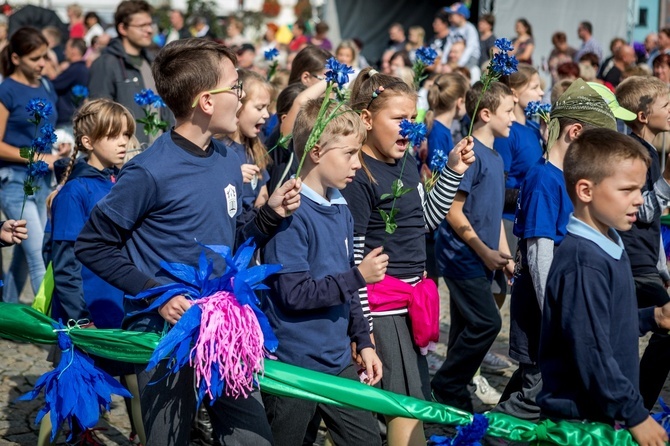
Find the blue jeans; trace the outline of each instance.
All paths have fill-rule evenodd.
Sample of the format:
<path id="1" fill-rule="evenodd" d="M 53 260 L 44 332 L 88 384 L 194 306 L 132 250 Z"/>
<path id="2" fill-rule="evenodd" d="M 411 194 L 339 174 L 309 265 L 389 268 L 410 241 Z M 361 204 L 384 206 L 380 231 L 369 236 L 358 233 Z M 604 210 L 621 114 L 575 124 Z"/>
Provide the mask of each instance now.
<path id="1" fill-rule="evenodd" d="M 45 274 L 45 267 L 42 257 L 42 248 L 45 226 L 47 221 L 46 198 L 50 192 L 49 181 L 50 176 L 36 181 L 40 188 L 34 196 L 28 196 L 23 213 L 23 219 L 27 220 L 28 239 L 13 248 L 13 258 L 5 279 L 3 294 L 3 300 L 7 302 L 16 303 L 23 289 L 27 275 L 29 274 L 33 293 L 37 292 Z M 24 198 L 23 183 L 26 171 L 3 166 L 0 170 L 0 205 L 7 218 L 16 220 L 20 218 Z"/>

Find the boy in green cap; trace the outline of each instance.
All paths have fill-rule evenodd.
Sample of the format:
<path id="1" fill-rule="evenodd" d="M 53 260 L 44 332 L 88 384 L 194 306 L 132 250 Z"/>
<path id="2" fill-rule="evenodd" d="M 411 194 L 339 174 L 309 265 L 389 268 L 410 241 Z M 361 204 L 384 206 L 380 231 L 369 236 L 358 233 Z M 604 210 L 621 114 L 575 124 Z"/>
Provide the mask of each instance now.
<path id="1" fill-rule="evenodd" d="M 521 187 L 515 216 L 514 233 L 519 239 L 519 249 L 521 258 L 512 289 L 510 307 L 510 356 L 519 362 L 519 367 L 507 385 L 500 402 L 492 411 L 506 413 L 526 420 L 539 421 L 540 411 L 535 399 L 542 387 L 542 383 L 537 359 L 545 289 L 548 272 L 552 262 L 555 248 L 559 245 L 567 233 L 566 228 L 573 206 L 567 194 L 563 172 L 563 160 L 569 145 L 584 130 L 590 128 L 605 128 L 616 130 L 615 111 L 619 118 L 630 119 L 632 113 L 620 107 L 612 93 L 608 102 L 594 89 L 579 78 L 556 101 L 550 113 L 549 133 L 546 156 L 530 169 Z"/>

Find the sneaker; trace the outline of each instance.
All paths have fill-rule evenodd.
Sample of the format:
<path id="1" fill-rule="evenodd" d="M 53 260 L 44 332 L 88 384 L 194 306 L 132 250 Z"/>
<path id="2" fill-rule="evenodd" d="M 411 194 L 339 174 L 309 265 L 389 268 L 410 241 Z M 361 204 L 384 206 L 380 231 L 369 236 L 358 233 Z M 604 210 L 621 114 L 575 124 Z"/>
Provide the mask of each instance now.
<path id="1" fill-rule="evenodd" d="M 429 352 L 426 356 L 428 367 L 429 374 L 432 376 L 440 369 L 442 365 L 445 360 L 445 358 L 433 352 Z"/>
<path id="2" fill-rule="evenodd" d="M 476 388 L 475 390 L 475 394 L 484 404 L 494 406 L 499 402 L 502 395 L 495 388 L 491 387 L 485 377 L 480 375 L 476 375 L 472 381 Z"/>
<path id="3" fill-rule="evenodd" d="M 512 366 L 511 362 L 496 354 L 488 352 L 482 362 L 481 366 L 481 370 L 489 372 L 497 372 L 508 368 Z"/>

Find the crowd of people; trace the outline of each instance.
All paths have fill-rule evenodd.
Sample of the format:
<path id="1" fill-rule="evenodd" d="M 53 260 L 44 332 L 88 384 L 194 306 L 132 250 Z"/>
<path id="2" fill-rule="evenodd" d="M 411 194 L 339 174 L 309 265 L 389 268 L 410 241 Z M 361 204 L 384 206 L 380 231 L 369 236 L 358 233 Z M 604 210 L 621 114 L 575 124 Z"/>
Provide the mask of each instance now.
<path id="1" fill-rule="evenodd" d="M 641 445 L 664 445 L 668 434 L 649 416 L 670 370 L 670 299 L 666 290 L 670 282 L 661 233 L 661 217 L 670 205 L 670 162 L 663 171 L 659 154 L 670 126 L 670 28 L 648 37 L 642 47 L 614 38 L 606 60 L 588 21 L 579 23 L 580 49 L 569 48 L 565 32 L 555 32 L 547 62 L 535 54 L 531 23 L 518 19 L 510 53 L 519 61 L 518 69 L 485 87 L 480 80 L 497 48 L 494 15 L 483 15 L 475 27 L 465 4 L 456 3 L 435 13 L 431 43 L 422 27 L 390 26 L 390 44 L 374 67 L 360 54 L 363 44 L 357 38 L 332 44 L 325 21 L 317 23 L 312 34 L 304 22 L 295 23 L 290 37 L 270 22 L 260 43 L 247 40 L 242 22 L 231 17 L 222 40 L 213 34 L 205 19 L 170 10 L 168 29 L 156 30 L 153 8 L 143 0 L 123 0 L 116 9 L 113 30 L 75 4 L 68 7 L 69 37 L 54 28 L 22 28 L 4 39 L 0 60 L 0 207 L 7 218 L 0 230 L 1 246 L 15 245 L 1 300 L 16 304 L 28 277 L 35 293 L 48 273 L 54 277 L 51 317 L 89 327 L 164 333 L 193 305 L 189 296 L 178 295 L 151 311 L 152 299 L 124 300 L 174 280 L 160 269 L 163 261 L 197 264 L 202 245 L 236 246 L 253 236 L 262 263 L 281 264 L 283 270 L 269 279 L 260 303 L 280 344 L 274 354 L 280 361 L 472 412 L 472 391 L 495 411 L 535 422 L 545 418 L 623 423 Z M 321 419 L 335 444 L 383 444 L 379 422 L 371 413 L 255 391 L 247 399 L 225 395 L 205 405 L 215 440 L 222 444 L 312 444 Z M 166 359 L 156 369 L 95 357 L 96 365 L 122 380 L 136 398 L 127 400 L 134 445 L 188 445 L 196 409 L 193 369 L 188 366 L 173 375 Z M 52 152 L 42 156 L 52 172 L 39 181 L 37 193 L 25 196 L 26 161 L 21 149 L 34 143 L 36 125 L 26 105 L 33 99 L 54 105 L 41 124 L 58 129 Z M 439 361 L 418 333 L 439 316 L 424 309 L 440 301 L 437 283 L 441 277 L 449 290 L 450 328 L 446 360 Z M 502 326 L 500 309 L 510 293 L 510 356 L 520 365 L 502 394 L 489 385 L 479 370 L 510 368 L 508 359 L 488 352 Z M 385 441 L 391 445 L 425 445 L 424 424 L 412 418 L 383 417 Z M 342 86 L 347 103 L 323 107 L 328 59 L 353 67 L 349 82 Z M 144 118 L 147 104 L 136 100 L 147 88 L 157 93 L 167 107 L 150 108 L 169 128 L 155 137 Z M 412 67 L 421 48 L 431 46 L 438 56 L 417 91 Z M 428 139 L 417 148 L 399 131 L 402 121 L 425 121 Z M 74 444 L 97 444 L 94 436 L 74 425 Z M 640 363 L 637 337 L 650 330 L 653 334 Z M 265 53 L 278 49 L 278 68 L 272 74 Z M 48 416 L 40 432 L 40 445 L 48 443 Z M 324 127 L 312 147 L 308 141 L 314 126 Z M 551 112 L 528 112 L 542 102 L 551 104 Z M 75 87 L 88 87 L 88 99 L 73 93 Z M 551 85 L 542 85 L 541 69 L 551 74 Z M 334 116 L 325 126 L 318 118 L 324 113 Z M 58 362 L 60 352 L 54 347 L 49 358 Z"/>

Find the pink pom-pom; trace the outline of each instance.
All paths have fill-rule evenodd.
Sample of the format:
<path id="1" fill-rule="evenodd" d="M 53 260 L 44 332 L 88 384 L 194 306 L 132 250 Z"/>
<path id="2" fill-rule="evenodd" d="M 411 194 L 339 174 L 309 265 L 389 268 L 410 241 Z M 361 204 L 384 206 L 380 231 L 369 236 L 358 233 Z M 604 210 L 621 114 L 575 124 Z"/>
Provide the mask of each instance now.
<path id="1" fill-rule="evenodd" d="M 241 306 L 233 294 L 225 291 L 220 291 L 212 295 L 195 301 L 202 309 L 201 325 L 198 339 L 194 347 L 195 353 L 191 363 L 195 370 L 197 388 L 199 388 L 203 379 L 206 385 L 206 391 L 210 398 L 214 398 L 212 391 L 212 367 L 216 364 L 221 378 L 225 379 L 225 389 L 226 395 L 235 397 L 242 396 L 246 398 L 253 390 L 254 376 L 263 372 L 264 360 L 264 340 L 262 331 L 252 309 L 247 305 Z"/>

